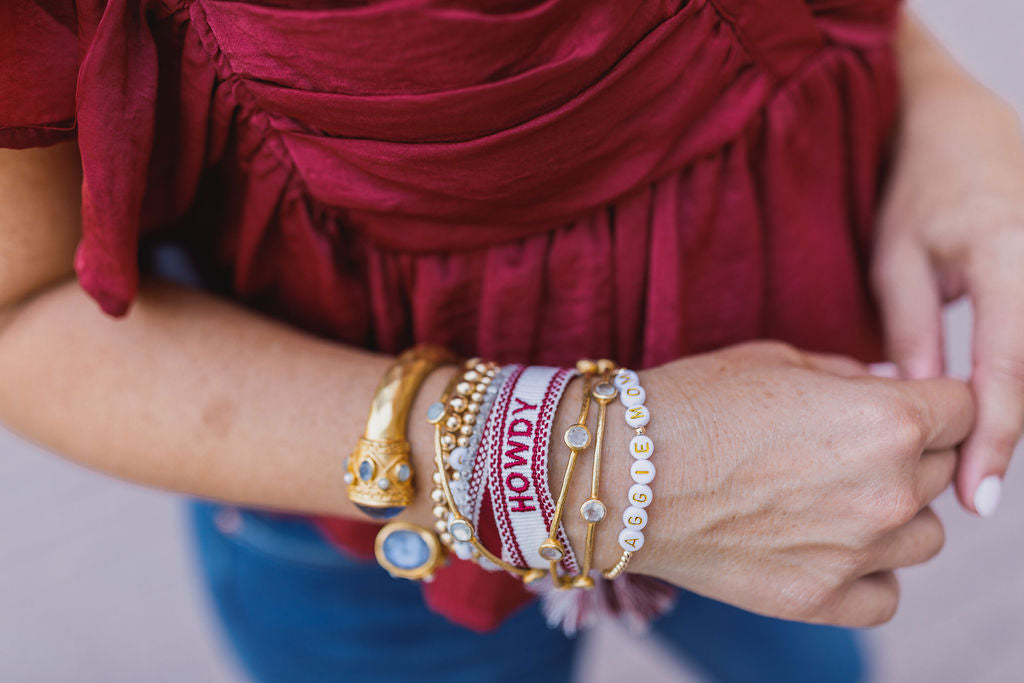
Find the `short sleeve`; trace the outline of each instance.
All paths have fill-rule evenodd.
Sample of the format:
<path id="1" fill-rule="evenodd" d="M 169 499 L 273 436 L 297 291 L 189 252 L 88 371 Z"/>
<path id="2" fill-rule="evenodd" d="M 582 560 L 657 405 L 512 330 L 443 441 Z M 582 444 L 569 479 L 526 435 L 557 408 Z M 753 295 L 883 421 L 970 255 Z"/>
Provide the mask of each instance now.
<path id="1" fill-rule="evenodd" d="M 78 35 L 74 2 L 70 0 L 6 0 L 0 4 L 0 147 L 23 148 L 48 145 L 73 138 L 75 133 L 75 95 L 78 64 Z"/>

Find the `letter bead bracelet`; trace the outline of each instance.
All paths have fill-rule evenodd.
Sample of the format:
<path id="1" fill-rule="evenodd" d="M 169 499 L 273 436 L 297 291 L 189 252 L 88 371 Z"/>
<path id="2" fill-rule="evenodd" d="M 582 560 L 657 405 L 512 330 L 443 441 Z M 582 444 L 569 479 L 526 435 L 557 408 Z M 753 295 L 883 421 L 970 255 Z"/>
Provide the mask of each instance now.
<path id="1" fill-rule="evenodd" d="M 602 573 L 605 578 L 611 580 L 617 578 L 625 569 L 634 553 L 644 545 L 645 537 L 643 530 L 648 522 L 647 508 L 653 500 L 653 492 L 650 486 L 654 479 L 656 471 L 650 459 L 654 449 L 653 442 L 645 432 L 650 419 L 650 413 L 645 404 L 646 392 L 639 382 L 639 375 L 634 371 L 622 368 L 615 374 L 614 385 L 618 388 L 620 400 L 625 408 L 625 422 L 636 431 L 627 446 L 632 459 L 629 472 L 634 483 L 627 492 L 627 506 L 622 516 L 624 526 L 617 539 L 623 551 L 617 563 Z"/>

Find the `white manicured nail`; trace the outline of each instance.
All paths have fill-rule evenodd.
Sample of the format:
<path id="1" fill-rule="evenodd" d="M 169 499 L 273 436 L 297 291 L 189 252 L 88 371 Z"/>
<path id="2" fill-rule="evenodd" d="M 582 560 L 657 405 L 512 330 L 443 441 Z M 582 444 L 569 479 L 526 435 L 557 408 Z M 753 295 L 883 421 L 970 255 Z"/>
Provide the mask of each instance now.
<path id="1" fill-rule="evenodd" d="M 973 503 L 976 510 L 981 517 L 988 518 L 992 517 L 996 510 L 1000 499 L 1002 482 L 999 476 L 991 475 L 982 480 L 976 488 L 973 498 Z"/>
<path id="2" fill-rule="evenodd" d="M 868 369 L 870 374 L 876 376 L 888 378 L 897 378 L 899 375 L 899 371 L 898 367 L 895 363 L 884 362 L 880 363 L 869 364 Z"/>

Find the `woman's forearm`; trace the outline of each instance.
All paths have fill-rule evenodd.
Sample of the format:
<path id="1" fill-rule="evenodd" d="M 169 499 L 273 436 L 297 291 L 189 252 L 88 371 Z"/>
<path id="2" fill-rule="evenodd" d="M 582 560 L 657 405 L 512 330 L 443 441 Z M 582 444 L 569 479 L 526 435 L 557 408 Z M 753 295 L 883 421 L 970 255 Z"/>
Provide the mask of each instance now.
<path id="1" fill-rule="evenodd" d="M 130 315 L 119 321 L 104 316 L 73 281 L 36 296 L 9 317 L 0 336 L 0 420 L 28 438 L 93 469 L 142 484 L 228 501 L 302 512 L 359 516 L 346 497 L 343 479 L 346 457 L 362 432 L 372 395 L 391 358 L 323 341 L 201 293 L 151 280 L 144 283 Z M 432 452 L 429 426 L 418 418 L 439 394 L 448 372 L 432 372 L 419 394 L 410 423 L 410 437 L 421 482 L 429 480 Z M 428 524 L 431 515 L 421 486 L 419 499 L 406 516 Z"/>

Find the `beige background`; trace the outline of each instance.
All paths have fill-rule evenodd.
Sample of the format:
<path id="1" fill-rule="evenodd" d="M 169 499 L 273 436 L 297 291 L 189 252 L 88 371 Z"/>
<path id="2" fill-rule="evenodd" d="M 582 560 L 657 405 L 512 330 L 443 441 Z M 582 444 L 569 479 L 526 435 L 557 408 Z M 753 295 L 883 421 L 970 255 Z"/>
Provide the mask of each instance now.
<path id="1" fill-rule="evenodd" d="M 0 519 L 5 520 L 0 538 L 0 680 L 34 682 L 182 682 L 227 683 L 241 680 L 203 610 L 185 552 L 179 499 L 90 473 L 0 431 Z M 1004 504 L 992 522 L 966 516 L 946 494 L 937 506 L 948 527 L 948 549 L 929 565 L 903 573 L 905 598 L 897 618 L 872 634 L 877 656 L 875 680 L 889 682 L 1005 683 L 1024 680 L 1024 549 L 1019 541 L 1024 524 L 1024 467 L 1016 466 L 1006 482 Z M 1019 34 L 1024 25 L 1024 4 L 1018 0 L 931 0 L 914 5 L 973 72 L 1024 110 L 1024 53 Z M 594 634 L 581 680 L 596 683 L 644 680 L 648 683 L 693 679 L 649 642 L 624 647 L 624 635 L 609 627 Z M 955 373 L 966 374 L 970 310 L 959 304 L 950 314 L 949 344 Z"/>

